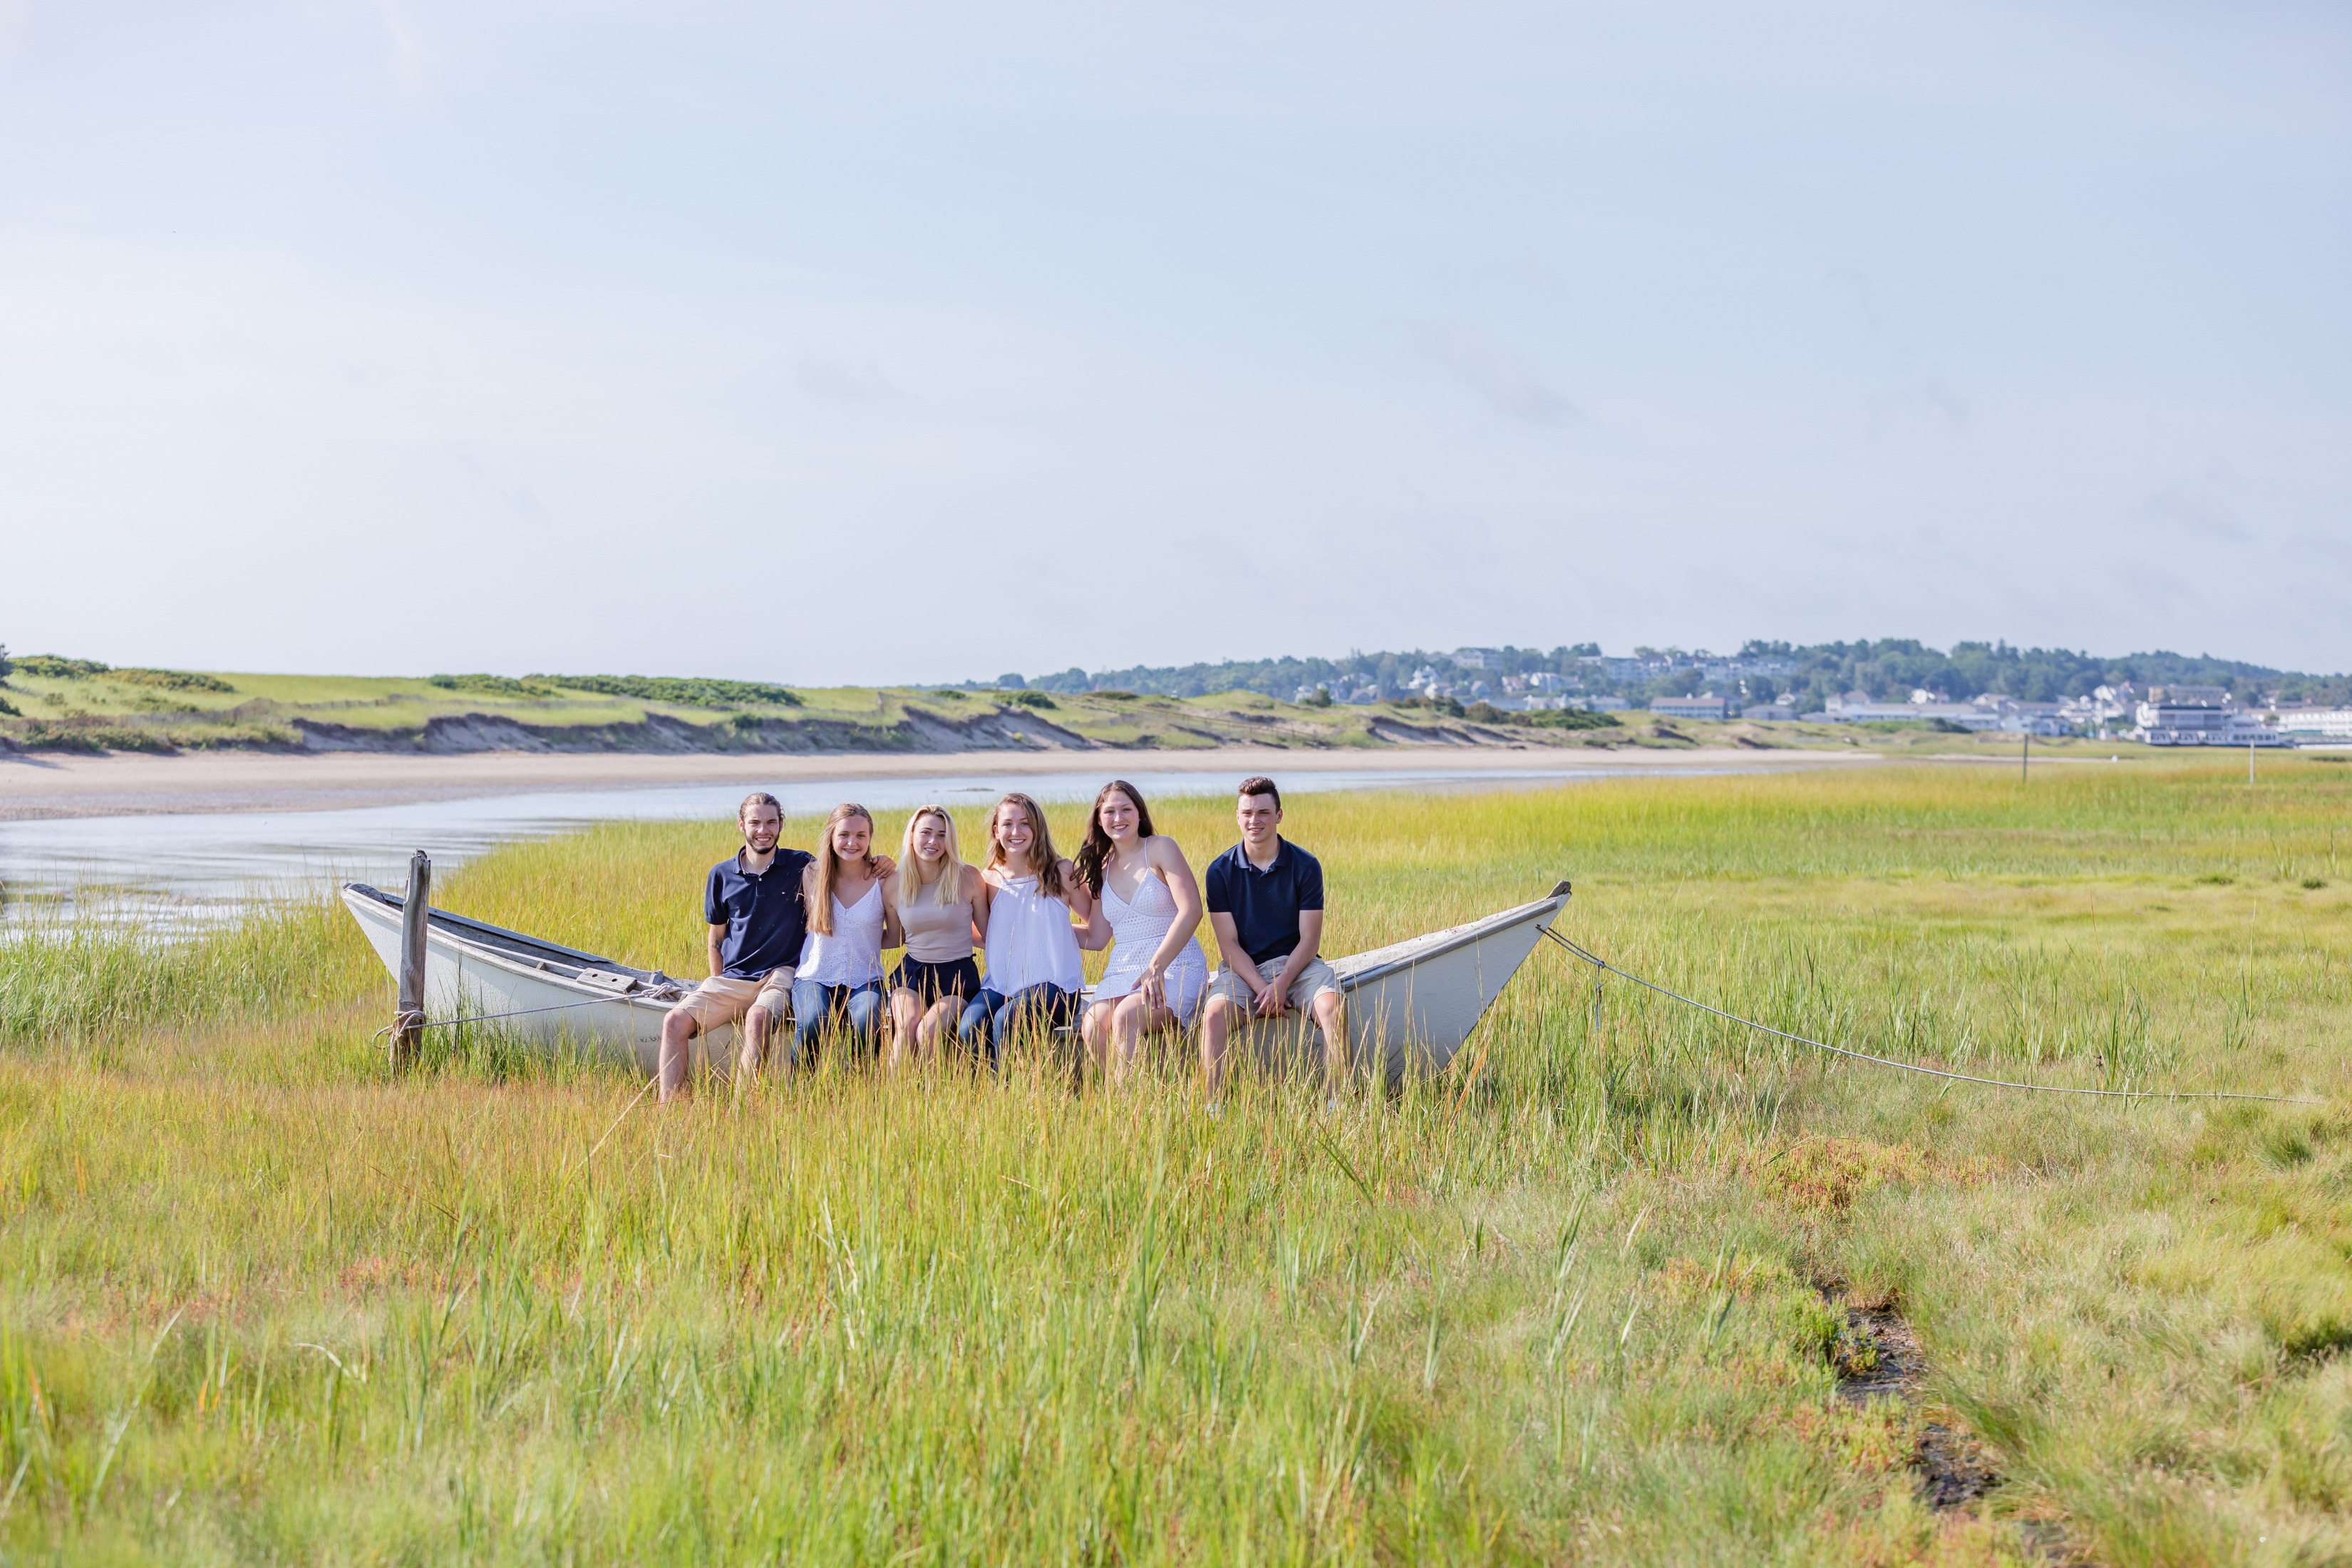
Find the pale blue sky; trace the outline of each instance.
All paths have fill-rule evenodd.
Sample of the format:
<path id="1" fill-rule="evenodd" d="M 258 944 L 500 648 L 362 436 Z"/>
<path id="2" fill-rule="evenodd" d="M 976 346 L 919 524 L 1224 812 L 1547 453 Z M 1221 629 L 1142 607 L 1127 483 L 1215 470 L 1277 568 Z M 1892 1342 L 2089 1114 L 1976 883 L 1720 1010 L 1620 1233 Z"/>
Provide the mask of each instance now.
<path id="1" fill-rule="evenodd" d="M 228 669 L 691 671 L 802 681 L 902 679 L 1460 642 L 1732 647 L 1747 637 L 1997 637 L 2117 651 L 2159 646 L 2337 670 L 2352 653 L 2352 9 L 2295 5 L 1167 6 L 976 7 L 0 1 L 0 638 L 16 649 Z"/>

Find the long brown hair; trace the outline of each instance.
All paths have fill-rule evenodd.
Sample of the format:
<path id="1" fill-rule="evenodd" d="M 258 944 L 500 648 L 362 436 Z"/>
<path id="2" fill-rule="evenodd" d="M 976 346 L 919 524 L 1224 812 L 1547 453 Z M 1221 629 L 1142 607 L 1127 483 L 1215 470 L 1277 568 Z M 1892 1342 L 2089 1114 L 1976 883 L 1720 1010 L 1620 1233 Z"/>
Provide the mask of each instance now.
<path id="1" fill-rule="evenodd" d="M 914 906 L 927 887 L 935 889 L 933 901 L 943 906 L 964 901 L 968 896 L 963 879 L 971 868 L 961 860 L 958 835 L 954 820 L 944 805 L 927 804 L 918 807 L 905 825 L 898 859 L 901 883 L 898 906 L 903 910 Z M 925 817 L 937 817 L 945 827 L 946 844 L 939 880 L 928 884 L 923 880 L 922 862 L 915 848 L 916 829 Z"/>
<path id="2" fill-rule="evenodd" d="M 1092 895 L 1100 897 L 1106 868 L 1116 848 L 1113 842 L 1101 825 L 1100 815 L 1105 801 L 1114 792 L 1125 795 L 1137 810 L 1139 838 L 1149 839 L 1156 835 L 1145 800 L 1131 784 L 1116 778 L 1099 791 L 1088 816 L 1085 840 L 1074 858 L 1075 869 Z"/>
<path id="3" fill-rule="evenodd" d="M 1028 817 L 1034 837 L 1027 858 L 1035 868 L 1041 895 L 1059 899 L 1066 898 L 1066 890 L 1060 873 L 1060 858 L 1052 842 L 1045 814 L 1036 801 L 1026 794 L 1013 792 L 1003 795 L 991 812 L 989 819 L 989 854 L 985 866 L 992 868 L 1006 864 L 1005 852 L 997 834 L 1002 810 L 1008 805 L 1018 806 Z"/>
<path id="4" fill-rule="evenodd" d="M 853 817 L 866 819 L 870 832 L 874 822 L 871 814 L 856 803 L 845 803 L 833 809 L 821 832 L 815 858 L 815 884 L 806 914 L 807 929 L 812 932 L 829 936 L 833 934 L 832 909 L 834 890 L 844 862 L 833 844 L 833 828 L 841 822 Z"/>

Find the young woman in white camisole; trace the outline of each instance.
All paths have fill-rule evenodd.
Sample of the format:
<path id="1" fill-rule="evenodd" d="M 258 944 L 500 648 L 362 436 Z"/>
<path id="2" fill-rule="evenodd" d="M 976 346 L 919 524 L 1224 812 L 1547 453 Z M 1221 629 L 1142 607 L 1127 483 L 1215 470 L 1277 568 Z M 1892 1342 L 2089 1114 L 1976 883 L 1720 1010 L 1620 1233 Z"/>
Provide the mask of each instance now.
<path id="1" fill-rule="evenodd" d="M 1073 1024 L 1083 981 L 1078 937 L 1094 912 L 1094 900 L 1069 861 L 1056 855 L 1042 808 L 1028 795 L 1013 793 L 1003 797 L 990 817 L 990 851 L 982 874 L 990 886 L 985 937 L 987 968 L 982 992 L 964 1012 L 958 1033 L 961 1040 L 996 1059 L 1003 1041 L 1020 1028 L 1062 1028 Z"/>
<path id="2" fill-rule="evenodd" d="M 942 805 L 919 806 L 906 826 L 899 852 L 896 907 L 906 945 L 888 995 L 893 1027 L 888 1063 L 895 1068 L 912 1059 L 930 1059 L 942 1035 L 954 1033 L 966 1008 L 978 998 L 983 986 L 973 953 L 987 923 L 992 889 L 978 868 L 961 862 L 954 820 Z"/>
<path id="3" fill-rule="evenodd" d="M 885 1008 L 882 951 L 900 942 L 896 903 L 897 872 L 870 853 L 873 826 L 870 815 L 860 805 L 838 805 L 828 818 L 815 859 L 803 874 L 809 931 L 792 988 L 793 1061 L 809 1060 L 822 1031 L 835 1030 L 868 1049 L 878 1043 Z"/>
<path id="4" fill-rule="evenodd" d="M 1202 901 L 1193 873 L 1176 841 L 1154 832 L 1146 803 L 1132 784 L 1116 779 L 1098 793 L 1076 864 L 1080 879 L 1099 900 L 1089 925 L 1090 945 L 1111 942 L 1111 957 L 1081 1024 L 1089 1058 L 1108 1069 L 1113 1085 L 1122 1082 L 1140 1058 L 1145 1036 L 1191 1025 L 1208 982 L 1207 965 L 1195 934 L 1202 915 Z"/>

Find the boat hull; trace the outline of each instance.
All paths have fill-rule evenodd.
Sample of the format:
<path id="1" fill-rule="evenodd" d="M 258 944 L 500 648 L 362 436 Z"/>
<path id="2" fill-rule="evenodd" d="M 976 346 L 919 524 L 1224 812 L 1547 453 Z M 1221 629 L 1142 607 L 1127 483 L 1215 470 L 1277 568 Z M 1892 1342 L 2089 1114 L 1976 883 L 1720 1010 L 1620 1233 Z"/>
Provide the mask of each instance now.
<path id="1" fill-rule="evenodd" d="M 445 1019 L 493 1016 L 501 1032 L 550 1047 L 630 1065 L 649 1075 L 656 1069 L 662 1020 L 678 998 L 678 982 L 583 952 L 435 910 L 428 919 L 425 1005 L 428 1016 Z M 1332 962 L 1348 1005 L 1353 1059 L 1393 1082 L 1409 1073 L 1443 1072 L 1568 901 L 1570 886 L 1562 881 L 1548 897 L 1472 922 Z M 343 900 L 390 973 L 398 975 L 403 917 L 400 899 L 355 883 L 342 889 Z M 1319 1053 L 1302 1019 L 1244 1030 L 1235 1046 L 1270 1066 L 1287 1068 Z M 738 1030 L 730 1026 L 698 1036 L 693 1045 L 697 1068 L 724 1075 L 734 1060 Z"/>
<path id="2" fill-rule="evenodd" d="M 1561 882 L 1549 897 L 1480 920 L 1332 962 L 1346 1000 L 1353 1061 L 1363 1068 L 1376 1068 L 1392 1084 L 1409 1073 L 1434 1074 L 1444 1070 L 1570 899 L 1569 884 Z M 1320 1049 L 1310 1032 L 1297 1024 L 1258 1026 L 1248 1032 L 1244 1047 L 1270 1066 L 1298 1068 Z"/>

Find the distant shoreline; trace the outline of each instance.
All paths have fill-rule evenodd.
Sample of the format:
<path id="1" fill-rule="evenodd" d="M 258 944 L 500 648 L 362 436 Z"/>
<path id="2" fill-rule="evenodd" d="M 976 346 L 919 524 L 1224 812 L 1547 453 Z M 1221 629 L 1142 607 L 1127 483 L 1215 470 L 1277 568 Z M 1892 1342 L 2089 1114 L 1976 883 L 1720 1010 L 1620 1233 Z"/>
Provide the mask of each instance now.
<path id="1" fill-rule="evenodd" d="M 1744 771 L 1849 766 L 1886 762 L 1878 752 L 1826 750 L 1529 748 L 1457 745 L 1391 745 L 1371 748 L 1289 749 L 1237 746 L 1188 751 L 1097 748 L 914 753 L 724 754 L 485 752 L 425 756 L 360 752 L 299 754 L 251 752 L 90 756 L 45 754 L 0 757 L 0 821 L 163 814 L 338 809 L 520 793 L 740 782 L 748 789 L 763 781 L 1057 773 L 1200 773 L 1205 779 L 1432 765 L 1463 773 L 1667 772 L 1738 767 Z"/>

